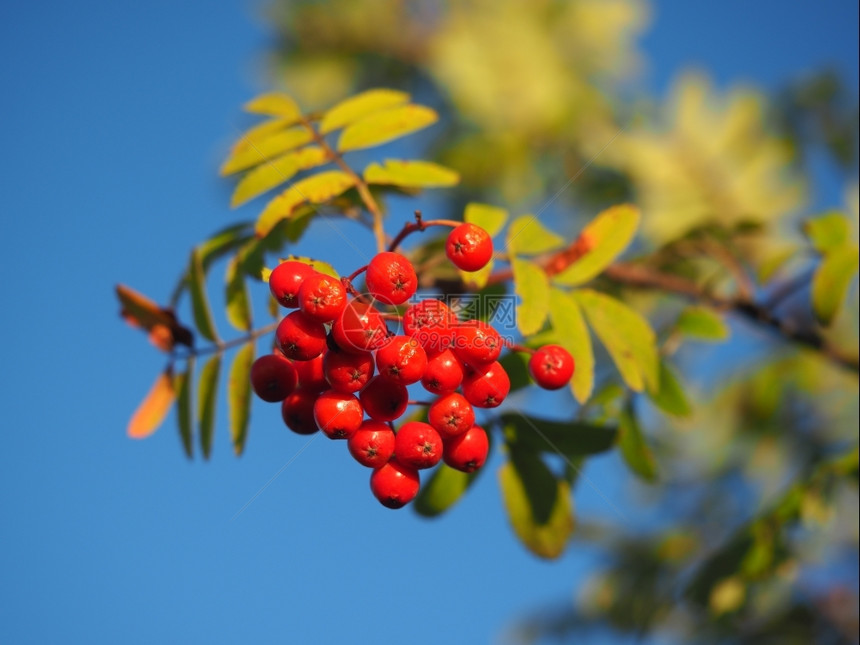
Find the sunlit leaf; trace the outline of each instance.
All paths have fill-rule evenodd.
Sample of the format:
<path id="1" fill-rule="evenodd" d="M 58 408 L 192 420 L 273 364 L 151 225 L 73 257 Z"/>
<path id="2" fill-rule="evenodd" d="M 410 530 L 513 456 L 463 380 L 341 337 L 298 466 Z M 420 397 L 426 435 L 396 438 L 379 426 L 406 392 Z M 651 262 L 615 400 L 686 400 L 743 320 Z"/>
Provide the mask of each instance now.
<path id="1" fill-rule="evenodd" d="M 177 393 L 177 406 L 176 415 L 180 439 L 185 453 L 188 458 L 193 458 L 193 418 L 192 395 L 195 361 L 193 355 L 186 360 L 186 370 L 175 377 L 174 386 Z"/>
<path id="2" fill-rule="evenodd" d="M 275 118 L 257 124 L 242 133 L 231 148 L 229 156 L 237 155 L 242 151 L 250 148 L 273 135 L 292 123 L 287 119 Z"/>
<path id="3" fill-rule="evenodd" d="M 508 253 L 512 255 L 536 255 L 560 248 L 564 243 L 564 239 L 557 234 L 545 228 L 535 215 L 523 215 L 516 218 L 509 226 L 506 243 Z"/>
<path id="4" fill-rule="evenodd" d="M 356 122 L 373 113 L 398 106 L 408 102 L 410 98 L 409 94 L 401 91 L 380 88 L 368 90 L 342 101 L 327 111 L 320 122 L 319 129 L 321 133 L 325 134 L 349 124 Z"/>
<path id="5" fill-rule="evenodd" d="M 485 230 L 491 238 L 496 236 L 503 228 L 509 217 L 508 210 L 483 203 L 472 202 L 466 205 L 464 212 L 464 221 L 479 226 Z"/>
<path id="6" fill-rule="evenodd" d="M 440 515 L 456 504 L 471 484 L 478 473 L 465 473 L 449 467 L 443 463 L 435 471 L 427 481 L 422 483 L 419 493 L 414 502 L 414 510 L 421 515 L 428 517 L 432 517 Z"/>
<path id="7" fill-rule="evenodd" d="M 129 437 L 136 439 L 146 438 L 155 432 L 161 424 L 169 411 L 175 399 L 173 376 L 169 369 L 159 375 L 149 391 L 134 413 L 127 428 L 127 433 Z"/>
<path id="8" fill-rule="evenodd" d="M 189 287 L 191 298 L 193 315 L 197 329 L 204 338 L 213 342 L 217 341 L 217 335 L 206 291 L 206 279 L 199 253 L 195 247 L 191 254 L 189 270 Z"/>
<path id="9" fill-rule="evenodd" d="M 374 162 L 366 167 L 363 174 L 365 181 L 369 184 L 376 184 L 393 185 L 405 188 L 444 187 L 456 185 L 459 181 L 459 174 L 455 171 L 438 164 L 426 161 L 416 160 L 402 160 L 386 159 L 383 165 Z"/>
<path id="10" fill-rule="evenodd" d="M 757 278 L 763 284 L 768 283 L 788 262 L 797 257 L 801 253 L 796 245 L 791 245 L 773 251 L 760 262 L 757 271 Z"/>
<path id="11" fill-rule="evenodd" d="M 228 382 L 228 398 L 230 414 L 230 423 L 232 442 L 235 454 L 240 456 L 244 449 L 250 415 L 251 397 L 250 371 L 255 357 L 254 343 L 247 343 L 236 352 L 230 371 Z"/>
<path id="12" fill-rule="evenodd" d="M 297 172 L 321 165 L 329 161 L 326 153 L 320 148 L 316 146 L 308 146 L 299 150 L 284 154 L 246 173 L 237 184 L 231 198 L 231 207 L 236 207 L 262 194 L 291 179 Z"/>
<path id="13" fill-rule="evenodd" d="M 845 215 L 839 212 L 831 212 L 824 215 L 805 221 L 803 228 L 805 233 L 816 250 L 820 253 L 825 254 L 829 251 L 847 244 L 850 240 L 850 221 Z"/>
<path id="14" fill-rule="evenodd" d="M 163 351 L 168 352 L 178 343 L 188 346 L 193 346 L 193 334 L 189 329 L 179 324 L 174 313 L 171 309 L 161 307 L 147 297 L 132 289 L 123 285 L 116 285 L 116 293 L 121 305 L 120 315 L 129 325 L 139 328 L 147 332 L 150 342 Z"/>
<path id="15" fill-rule="evenodd" d="M 252 325 L 251 305 L 244 274 L 241 270 L 238 257 L 234 257 L 227 265 L 226 278 L 226 315 L 228 320 L 233 326 L 241 331 L 249 331 Z"/>
<path id="16" fill-rule="evenodd" d="M 732 612 L 740 608 L 744 603 L 746 596 L 746 587 L 744 581 L 738 576 L 730 576 L 718 583 L 712 590 L 709 601 L 709 605 L 712 613 L 716 616 Z"/>
<path id="17" fill-rule="evenodd" d="M 573 458 L 603 453 L 613 448 L 617 439 L 617 428 L 574 421 L 566 422 L 544 420 L 518 413 L 506 413 L 500 416 L 506 439 L 513 447 L 519 446 L 534 451 L 553 453 Z"/>
<path id="18" fill-rule="evenodd" d="M 730 335 L 730 329 L 720 314 L 707 307 L 701 306 L 688 306 L 680 314 L 675 324 L 675 329 L 686 337 L 702 341 L 720 342 L 728 339 Z"/>
<path id="19" fill-rule="evenodd" d="M 304 127 L 295 127 L 274 132 L 269 137 L 259 137 L 255 140 L 249 140 L 241 147 L 233 150 L 220 169 L 220 175 L 226 176 L 261 164 L 265 162 L 274 162 L 280 155 L 310 142 L 313 138 L 311 131 Z"/>
<path id="20" fill-rule="evenodd" d="M 817 320 L 824 325 L 829 325 L 838 312 L 840 307 L 846 296 L 854 276 L 857 272 L 860 257 L 857 244 L 848 244 L 828 251 L 813 276 L 812 287 L 812 304 Z"/>
<path id="21" fill-rule="evenodd" d="M 660 363 L 660 386 L 657 392 L 649 390 L 648 395 L 651 400 L 659 409 L 668 414 L 679 417 L 685 417 L 690 415 L 692 411 L 689 401 L 683 387 L 674 370 L 663 359 Z"/>
<path id="22" fill-rule="evenodd" d="M 267 115 L 281 118 L 289 122 L 298 122 L 301 118 L 301 110 L 295 101 L 288 95 L 281 93 L 274 92 L 260 95 L 256 97 L 244 105 L 244 110 L 251 113 Z"/>
<path id="23" fill-rule="evenodd" d="M 289 255 L 285 260 L 301 262 L 310 266 L 318 272 L 337 278 L 341 277 L 331 264 L 321 260 L 303 256 Z"/>
<path id="24" fill-rule="evenodd" d="M 373 113 L 351 124 L 341 133 L 337 149 L 342 152 L 372 147 L 401 137 L 426 127 L 434 123 L 439 119 L 437 113 L 429 107 L 411 104 L 396 107 Z"/>
<path id="25" fill-rule="evenodd" d="M 553 281 L 559 284 L 575 286 L 585 283 L 598 275 L 616 259 L 628 246 L 636 234 L 640 220 L 640 209 L 628 204 L 611 207 L 599 214 L 581 233 L 580 240 L 588 251 L 570 266 L 553 277 Z"/>
<path id="26" fill-rule="evenodd" d="M 629 406 L 621 414 L 619 418 L 619 438 L 618 445 L 624 459 L 632 471 L 648 482 L 654 482 L 657 478 L 657 467 L 652 451 L 646 442 L 640 425 L 633 410 Z"/>
<path id="27" fill-rule="evenodd" d="M 549 306 L 550 290 L 548 277 L 542 268 L 529 261 L 516 258 L 511 261 L 513 273 L 515 292 L 519 299 L 516 310 L 517 325 L 521 333 L 526 336 L 534 334 L 540 330 L 549 312 Z"/>
<path id="28" fill-rule="evenodd" d="M 296 207 L 306 202 L 313 204 L 321 204 L 339 195 L 354 185 L 354 179 L 346 173 L 338 170 L 328 170 L 305 178 L 297 182 L 267 204 L 256 224 L 256 232 L 259 237 L 266 235 L 278 222 L 291 216 Z"/>
<path id="29" fill-rule="evenodd" d="M 222 356 L 218 353 L 211 357 L 204 365 L 201 371 L 198 388 L 198 409 L 199 437 L 201 449 L 204 458 L 208 459 L 211 453 L 214 433 L 218 385 Z"/>
<path id="30" fill-rule="evenodd" d="M 554 330 L 554 342 L 567 350 L 575 360 L 575 369 L 571 384 L 572 391 L 578 402 L 583 403 L 588 400 L 591 395 L 594 385 L 595 360 L 590 336 L 580 308 L 573 296 L 553 287 L 550 291 L 549 310 L 550 321 Z"/>

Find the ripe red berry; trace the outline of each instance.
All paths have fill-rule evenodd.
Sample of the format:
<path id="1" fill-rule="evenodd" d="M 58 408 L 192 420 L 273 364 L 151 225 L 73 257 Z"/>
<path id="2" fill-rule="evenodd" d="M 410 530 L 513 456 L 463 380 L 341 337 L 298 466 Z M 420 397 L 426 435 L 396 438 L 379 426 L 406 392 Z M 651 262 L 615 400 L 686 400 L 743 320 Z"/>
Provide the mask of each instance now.
<path id="1" fill-rule="evenodd" d="M 419 490 L 420 482 L 417 470 L 402 464 L 393 459 L 371 473 L 370 484 L 371 490 L 375 497 L 386 507 L 396 509 L 403 507 L 415 498 Z"/>
<path id="2" fill-rule="evenodd" d="M 481 408 L 493 408 L 498 406 L 506 397 L 510 390 L 510 382 L 509 377 L 500 363 L 494 362 L 489 365 L 473 369 L 465 376 L 462 387 L 463 395 L 473 406 Z"/>
<path id="3" fill-rule="evenodd" d="M 319 393 L 300 387 L 285 398 L 282 404 L 282 418 L 289 429 L 298 434 L 306 435 L 316 433 L 319 429 L 314 419 L 314 403 Z"/>
<path id="4" fill-rule="evenodd" d="M 367 415 L 376 421 L 392 421 L 400 417 L 404 412 L 408 404 L 408 392 L 407 387 L 378 376 L 374 376 L 361 392 L 359 396 L 362 405 Z"/>
<path id="5" fill-rule="evenodd" d="M 424 469 L 433 467 L 441 460 L 443 451 L 442 439 L 437 431 L 429 424 L 416 421 L 404 423 L 398 430 L 395 437 L 395 457 L 398 462 L 416 469 Z"/>
<path id="6" fill-rule="evenodd" d="M 348 439 L 348 448 L 353 457 L 362 465 L 373 468 L 379 468 L 389 461 L 394 452 L 395 442 L 395 434 L 387 424 L 372 420 L 365 420 L 354 435 Z"/>
<path id="7" fill-rule="evenodd" d="M 468 431 L 445 441 L 443 456 L 444 462 L 452 468 L 469 473 L 476 471 L 483 466 L 486 461 L 489 450 L 488 436 L 484 430 L 478 426 L 472 426 Z"/>
<path id="8" fill-rule="evenodd" d="M 459 359 L 466 364 L 473 367 L 479 367 L 496 361 L 499 357 L 503 348 L 503 342 L 497 331 L 491 326 L 481 321 L 472 320 L 461 323 L 457 328 L 453 346 L 453 350 Z"/>
<path id="9" fill-rule="evenodd" d="M 422 377 L 427 367 L 427 357 L 425 351 L 415 339 L 408 336 L 395 336 L 390 339 L 388 343 L 376 352 L 376 362 L 379 374 L 392 381 L 406 385 L 418 382 Z"/>
<path id="10" fill-rule="evenodd" d="M 355 299 L 347 303 L 345 308 L 334 322 L 332 326 L 332 336 L 337 345 L 346 352 L 366 352 L 378 349 L 387 342 L 388 332 L 385 322 L 377 310 L 370 305 Z"/>
<path id="11" fill-rule="evenodd" d="M 276 330 L 276 338 L 284 355 L 291 359 L 301 361 L 310 360 L 320 355 L 326 347 L 326 331 L 323 324 L 312 320 L 300 311 L 296 311 L 287 315 L 279 324 Z"/>
<path id="12" fill-rule="evenodd" d="M 421 381 L 424 388 L 428 391 L 435 394 L 441 394 L 452 392 L 458 388 L 462 382 L 464 375 L 463 366 L 457 357 L 449 348 L 428 360 L 427 367 Z"/>
<path id="13" fill-rule="evenodd" d="M 279 264 L 270 274 L 269 283 L 271 293 L 280 304 L 287 308 L 295 308 L 299 306 L 298 293 L 303 281 L 317 272 L 312 267 L 301 262 L 293 261 L 286 261 Z"/>
<path id="14" fill-rule="evenodd" d="M 295 369 L 287 359 L 279 354 L 269 354 L 256 359 L 252 365 L 250 375 L 250 381 L 255 392 L 260 399 L 269 402 L 276 402 L 281 401 L 285 398 L 295 389 L 298 379 Z"/>
<path id="15" fill-rule="evenodd" d="M 324 354 L 323 366 L 326 380 L 333 389 L 341 392 L 352 393 L 360 391 L 369 381 L 374 373 L 374 359 L 370 353 L 352 353 L 329 351 Z"/>
<path id="16" fill-rule="evenodd" d="M 453 264 L 462 270 L 473 272 L 481 269 L 489 262 L 493 254 L 492 240 L 486 230 L 476 225 L 469 223 L 465 223 L 456 227 L 450 232 L 446 242 L 446 254 Z"/>
<path id="17" fill-rule="evenodd" d="M 298 301 L 300 309 L 308 318 L 321 323 L 331 322 L 340 315 L 346 305 L 347 299 L 346 290 L 340 280 L 326 274 L 318 273 L 305 279 L 298 292 Z"/>
<path id="18" fill-rule="evenodd" d="M 403 327 L 406 334 L 416 339 L 430 356 L 443 351 L 450 346 L 453 340 L 457 323 L 456 315 L 441 301 L 436 299 L 425 299 L 407 309 L 403 316 Z"/>
<path id="19" fill-rule="evenodd" d="M 404 303 L 414 294 L 417 289 L 418 282 L 416 273 L 410 261 L 400 254 L 391 252 L 383 252 L 376 255 L 369 263 L 366 274 L 366 282 L 369 292 L 376 298 L 385 304 L 396 305 Z"/>
<path id="20" fill-rule="evenodd" d="M 545 345 L 534 352 L 529 361 L 529 371 L 532 377 L 539 386 L 548 390 L 560 389 L 570 382 L 574 372 L 575 366 L 574 360 L 570 353 L 562 347 L 557 345 Z"/>
<path id="21" fill-rule="evenodd" d="M 323 372 L 324 356 L 328 354 L 326 353 L 306 361 L 294 361 L 292 364 L 298 376 L 298 383 L 301 388 L 314 391 L 319 392 L 329 387 Z"/>
<path id="22" fill-rule="evenodd" d="M 314 405 L 314 420 L 321 430 L 331 439 L 349 439 L 360 427 L 363 417 L 363 410 L 358 398 L 351 394 L 328 390 L 319 395 Z"/>
<path id="23" fill-rule="evenodd" d="M 428 411 L 428 420 L 431 426 L 438 431 L 441 436 L 446 439 L 463 433 L 473 426 L 475 421 L 475 416 L 473 406 L 460 393 L 451 393 L 441 397 L 431 404 Z"/>

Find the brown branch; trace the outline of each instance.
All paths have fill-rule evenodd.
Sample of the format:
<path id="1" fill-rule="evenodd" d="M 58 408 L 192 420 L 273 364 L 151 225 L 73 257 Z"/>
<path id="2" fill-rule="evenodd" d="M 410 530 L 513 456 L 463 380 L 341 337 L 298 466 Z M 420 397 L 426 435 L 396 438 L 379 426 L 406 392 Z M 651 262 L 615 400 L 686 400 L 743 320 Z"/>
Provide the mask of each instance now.
<path id="1" fill-rule="evenodd" d="M 224 342 L 220 342 L 201 348 L 192 348 L 180 354 L 175 353 L 171 355 L 171 362 L 174 360 L 186 360 L 190 358 L 211 354 L 221 353 L 231 348 L 251 342 L 275 330 L 280 323 L 276 322 L 254 330 L 243 336 Z"/>

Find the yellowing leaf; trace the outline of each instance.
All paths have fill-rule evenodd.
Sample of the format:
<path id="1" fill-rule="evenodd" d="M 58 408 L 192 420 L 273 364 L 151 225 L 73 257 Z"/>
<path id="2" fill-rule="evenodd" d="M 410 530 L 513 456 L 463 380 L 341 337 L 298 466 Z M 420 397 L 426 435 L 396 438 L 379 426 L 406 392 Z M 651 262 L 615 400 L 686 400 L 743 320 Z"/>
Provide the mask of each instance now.
<path id="1" fill-rule="evenodd" d="M 296 207 L 306 202 L 317 204 L 325 202 L 341 194 L 354 185 L 354 180 L 350 175 L 338 170 L 330 170 L 321 172 L 298 181 L 270 202 L 266 207 L 256 223 L 255 229 L 258 237 L 263 237 L 281 220 L 290 217 Z"/>
<path id="2" fill-rule="evenodd" d="M 719 314 L 711 309 L 703 306 L 689 306 L 683 310 L 675 324 L 676 330 L 688 337 L 702 341 L 720 342 L 728 339 L 730 335 L 730 328 Z"/>
<path id="3" fill-rule="evenodd" d="M 253 343 L 246 343 L 235 355 L 230 371 L 228 383 L 228 394 L 231 434 L 234 451 L 237 456 L 243 453 L 250 415 L 251 393 L 250 373 L 255 355 Z"/>
<path id="4" fill-rule="evenodd" d="M 220 174 L 226 176 L 266 162 L 274 162 L 279 155 L 310 142 L 313 138 L 311 133 L 306 127 L 295 127 L 274 133 L 270 136 L 247 142 L 239 148 L 235 149 L 221 167 Z"/>
<path id="5" fill-rule="evenodd" d="M 732 612 L 740 608 L 746 600 L 746 586 L 742 579 L 738 576 L 732 576 L 724 579 L 714 586 L 709 597 L 709 605 L 712 613 L 716 616 Z"/>
<path id="6" fill-rule="evenodd" d="M 812 283 L 812 303 L 815 314 L 820 323 L 824 325 L 830 324 L 837 313 L 845 297 L 860 263 L 860 256 L 857 244 L 849 244 L 831 250 L 827 252 L 815 273 Z"/>
<path id="7" fill-rule="evenodd" d="M 309 169 L 327 162 L 328 158 L 325 152 L 317 146 L 308 146 L 299 150 L 282 155 L 250 171 L 243 176 L 236 186 L 231 199 L 231 207 L 236 207 L 289 180 L 299 171 Z"/>
<path id="8" fill-rule="evenodd" d="M 407 103 L 410 98 L 409 94 L 395 90 L 381 88 L 368 90 L 338 103 L 327 111 L 320 122 L 319 131 L 325 134 L 361 119 L 375 112 Z"/>
<path id="9" fill-rule="evenodd" d="M 242 270 L 237 256 L 227 264 L 226 279 L 226 317 L 233 326 L 241 331 L 249 331 L 252 324 L 250 299 Z"/>
<path id="10" fill-rule="evenodd" d="M 128 437 L 138 439 L 146 438 L 155 432 L 163 421 L 175 399 L 175 394 L 172 374 L 169 370 L 159 375 L 152 387 L 131 418 L 127 430 Z"/>
<path id="11" fill-rule="evenodd" d="M 556 249 L 563 245 L 564 239 L 555 233 L 546 229 L 534 215 L 522 215 L 514 220 L 510 225 L 507 236 L 507 249 L 509 254 L 535 255 Z"/>
<path id="12" fill-rule="evenodd" d="M 502 229 L 507 221 L 509 214 L 505 209 L 481 203 L 474 202 L 467 204 L 464 213 L 464 222 L 475 224 L 486 230 L 491 238 L 496 236 Z"/>
<path id="13" fill-rule="evenodd" d="M 231 148 L 230 156 L 235 155 L 266 139 L 291 124 L 287 119 L 276 118 L 259 123 L 242 133 Z"/>
<path id="14" fill-rule="evenodd" d="M 573 295 L 582 309 L 592 329 L 606 348 L 627 385 L 635 391 L 642 391 L 647 387 L 657 391 L 659 387 L 659 361 L 656 343 L 656 336 L 648 322 L 637 312 L 618 300 L 589 289 L 574 291 Z"/>
<path id="15" fill-rule="evenodd" d="M 414 511 L 426 517 L 434 517 L 446 511 L 459 501 L 461 497 L 466 491 L 477 473 L 465 473 L 449 467 L 443 463 L 432 475 L 427 482 L 423 482 L 414 504 Z"/>
<path id="16" fill-rule="evenodd" d="M 301 110 L 295 101 L 289 96 L 285 94 L 276 92 L 274 93 L 269 93 L 258 96 L 245 104 L 244 109 L 248 112 L 258 114 L 262 114 L 281 118 L 289 122 L 295 122 L 301 119 Z"/>
<path id="17" fill-rule="evenodd" d="M 199 382 L 198 399 L 199 437 L 202 454 L 207 460 L 211 453 L 214 433 L 218 383 L 222 355 L 218 353 L 211 357 L 202 369 Z"/>
<path id="18" fill-rule="evenodd" d="M 542 268 L 526 260 L 514 258 L 511 263 L 513 274 L 515 292 L 519 299 L 516 311 L 517 325 L 524 337 L 537 333 L 543 325 L 549 312 L 550 289 L 548 277 Z"/>
<path id="19" fill-rule="evenodd" d="M 189 289 L 191 297 L 192 310 L 196 326 L 200 334 L 208 340 L 216 342 L 218 338 L 206 291 L 206 278 L 198 248 L 194 248 L 191 254 L 189 270 Z"/>
<path id="20" fill-rule="evenodd" d="M 185 453 L 188 458 L 193 458 L 193 426 L 192 391 L 194 368 L 195 361 L 193 355 L 187 359 L 185 372 L 178 374 L 174 380 L 174 388 L 177 393 L 177 421 L 180 438 Z"/>
<path id="21" fill-rule="evenodd" d="M 640 210 L 631 205 L 626 204 L 612 207 L 599 214 L 581 233 L 581 238 L 588 251 L 580 258 L 563 271 L 553 277 L 553 281 L 559 284 L 577 286 L 586 282 L 597 276 L 617 258 L 627 247 L 635 236 L 640 220 Z"/>
<path id="22" fill-rule="evenodd" d="M 761 260 L 757 270 L 757 276 L 759 281 L 763 284 L 768 283 L 774 275 L 782 269 L 791 260 L 800 254 L 796 245 L 791 245 L 786 247 L 781 247 L 773 251 Z"/>
<path id="23" fill-rule="evenodd" d="M 429 107 L 411 104 L 389 109 L 371 114 L 348 126 L 341 134 L 338 145 L 338 150 L 342 152 L 372 147 L 401 137 L 435 123 L 438 119 L 437 113 Z"/>
<path id="24" fill-rule="evenodd" d="M 832 249 L 845 245 L 850 240 L 850 222 L 846 216 L 839 212 L 832 212 L 807 221 L 804 225 L 804 231 L 815 249 L 821 253 L 825 253 Z"/>
<path id="25" fill-rule="evenodd" d="M 411 161 L 387 159 L 383 165 L 372 163 L 365 168 L 363 175 L 366 182 L 372 184 L 394 185 L 405 188 L 444 187 L 456 185 L 459 181 L 459 174 L 451 169 L 431 162 L 416 160 Z"/>
<path id="26" fill-rule="evenodd" d="M 624 459 L 633 472 L 649 482 L 656 481 L 657 476 L 656 462 L 650 448 L 646 442 L 637 419 L 629 407 L 619 416 L 619 448 Z"/>
<path id="27" fill-rule="evenodd" d="M 179 323 L 171 309 L 158 306 L 155 302 L 136 291 L 123 285 L 116 285 L 116 293 L 121 305 L 120 315 L 131 326 L 140 328 L 147 332 L 151 343 L 163 351 L 167 352 L 171 351 L 175 344 L 179 343 L 189 346 L 193 346 L 193 336 L 190 330 Z"/>
<path id="28" fill-rule="evenodd" d="M 575 363 L 575 369 L 571 384 L 572 391 L 578 402 L 583 403 L 589 399 L 593 390 L 594 382 L 595 361 L 590 336 L 581 311 L 575 299 L 568 294 L 556 288 L 552 288 L 550 292 L 549 309 L 550 320 L 555 332 L 554 337 L 555 343 L 565 348 L 573 356 Z"/>

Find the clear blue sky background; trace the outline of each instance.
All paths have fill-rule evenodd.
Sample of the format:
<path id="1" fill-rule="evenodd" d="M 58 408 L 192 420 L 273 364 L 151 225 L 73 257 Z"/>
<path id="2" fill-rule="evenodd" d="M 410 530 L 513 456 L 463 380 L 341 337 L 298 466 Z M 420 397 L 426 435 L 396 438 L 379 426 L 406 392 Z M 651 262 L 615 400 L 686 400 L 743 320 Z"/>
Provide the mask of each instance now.
<path id="1" fill-rule="evenodd" d="M 236 132 L 239 104 L 263 87 L 257 68 L 272 38 L 255 4 L 223 2 L 81 2 L 3 3 L 0 7 L 0 176 L 3 294 L 2 339 L 2 445 L 0 471 L 0 643 L 128 643 L 345 642 L 476 643 L 496 641 L 519 615 L 565 599 L 595 565 L 593 552 L 577 545 L 557 563 L 539 562 L 520 547 L 508 529 L 494 481 L 497 458 L 474 491 L 441 521 L 427 522 L 410 513 L 386 511 L 369 495 L 366 472 L 326 439 L 316 440 L 235 521 L 230 518 L 303 446 L 303 440 L 283 430 L 275 408 L 256 403 L 247 455 L 234 460 L 222 422 L 211 463 L 185 461 L 171 422 L 147 442 L 132 442 L 124 434 L 129 415 L 163 364 L 161 356 L 117 318 L 112 285 L 121 281 L 164 300 L 192 244 L 237 217 L 226 209 L 228 187 L 216 177 L 217 162 Z M 722 86 L 742 79 L 775 89 L 800 73 L 833 64 L 857 85 L 857 2 L 733 2 L 710 3 L 659 2 L 643 48 L 650 61 L 649 86 L 662 93 L 675 73 L 691 64 L 708 70 Z M 647 510 L 635 509 L 634 487 L 609 456 L 591 461 L 586 472 L 602 494 L 582 484 L 575 495 L 580 514 L 617 520 L 611 504 L 634 521 L 647 522 Z M 837 206 L 841 196 L 833 189 L 816 200 Z M 307 249 L 321 255 L 319 232 Z"/>

